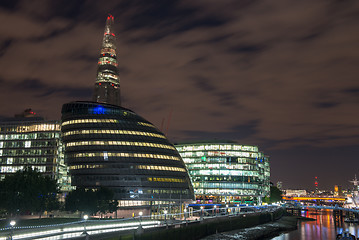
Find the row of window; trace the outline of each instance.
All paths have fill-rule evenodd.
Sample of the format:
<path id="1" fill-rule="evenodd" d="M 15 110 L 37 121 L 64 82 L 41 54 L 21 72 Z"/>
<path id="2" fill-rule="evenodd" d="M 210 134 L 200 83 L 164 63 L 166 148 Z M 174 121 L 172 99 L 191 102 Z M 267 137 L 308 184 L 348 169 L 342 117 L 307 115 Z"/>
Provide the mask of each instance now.
<path id="1" fill-rule="evenodd" d="M 189 170 L 204 169 L 232 169 L 249 170 L 258 170 L 258 167 L 254 165 L 235 164 L 189 164 L 187 166 Z"/>
<path id="2" fill-rule="evenodd" d="M 108 72 L 99 72 L 98 74 L 98 78 L 110 78 L 118 80 L 119 76 Z"/>
<path id="3" fill-rule="evenodd" d="M 208 170 L 205 169 L 201 170 L 190 170 L 189 172 L 191 176 L 204 175 L 211 176 L 209 175 L 227 176 L 259 176 L 259 175 L 258 171 L 254 171 L 236 170 Z"/>
<path id="4" fill-rule="evenodd" d="M 60 125 L 56 123 L 47 124 L 43 123 L 43 124 L 22 125 L 13 126 L 7 127 L 3 127 L 1 130 L 3 133 L 4 131 L 11 132 L 26 133 L 31 132 L 58 131 L 60 131 Z"/>
<path id="5" fill-rule="evenodd" d="M 23 170 L 25 166 L 1 166 L 0 170 L 0 174 L 9 173 L 14 173 L 20 170 Z M 53 172 L 53 168 L 46 166 L 33 166 L 33 169 L 37 169 L 40 172 L 44 172 L 48 171 L 49 172 Z"/>
<path id="6" fill-rule="evenodd" d="M 169 171 L 186 172 L 186 169 L 177 167 L 162 166 L 146 165 L 140 165 L 136 166 L 137 169 L 152 170 Z"/>
<path id="7" fill-rule="evenodd" d="M 108 62 L 117 63 L 116 59 L 112 57 L 105 56 L 101 56 L 99 59 L 99 62 Z"/>
<path id="8" fill-rule="evenodd" d="M 66 144 L 66 147 L 82 146 L 86 146 L 91 145 L 91 146 L 96 145 L 108 145 L 127 146 L 131 146 L 146 147 L 159 148 L 175 150 L 174 146 L 168 145 L 155 143 L 141 142 L 118 141 L 82 141 L 80 142 L 70 142 Z"/>
<path id="9" fill-rule="evenodd" d="M 97 63 L 100 65 L 104 65 L 109 64 L 116 67 L 118 66 L 118 63 L 115 61 L 106 60 L 102 60 Z"/>
<path id="10" fill-rule="evenodd" d="M 4 158 L 6 157 L 0 157 L 0 163 L 3 164 L 37 164 L 54 163 L 56 162 L 56 158 L 37 157 L 38 158 L 31 157 L 27 158 L 21 157 L 10 157 Z"/>
<path id="11" fill-rule="evenodd" d="M 99 153 L 84 153 L 68 154 L 69 157 L 81 158 L 82 157 L 100 157 L 106 159 L 109 157 L 127 157 L 142 158 L 146 158 L 161 159 L 174 160 L 179 161 L 180 159 L 179 157 L 173 156 L 156 154 L 142 153 L 133 153 L 115 152 L 103 152 Z"/>
<path id="12" fill-rule="evenodd" d="M 197 177 L 192 177 L 192 181 L 195 182 L 200 182 L 207 181 L 212 182 L 214 181 L 219 182 L 223 181 L 228 182 L 257 182 L 262 180 L 265 178 L 262 176 L 195 176 Z"/>
<path id="13" fill-rule="evenodd" d="M 254 152 L 250 152 L 232 151 L 209 151 L 207 152 L 180 152 L 180 155 L 185 158 L 186 157 L 202 157 L 221 156 L 223 157 L 227 156 L 234 157 L 247 157 L 256 158 L 261 157 L 261 153 Z"/>
<path id="14" fill-rule="evenodd" d="M 30 140 L 24 141 L 4 141 L 6 142 L 0 141 L 0 148 L 28 148 L 33 147 L 53 147 L 57 145 L 56 140 L 57 139 L 52 139 L 48 141 L 43 140 L 31 141 Z"/>
<path id="15" fill-rule="evenodd" d="M 146 181 L 155 182 L 173 182 L 182 183 L 186 182 L 185 179 L 172 178 L 154 177 L 142 177 L 142 178 L 127 176 L 122 177 L 118 175 L 114 176 L 106 176 L 106 179 L 102 179 L 102 176 L 98 176 L 92 175 L 94 176 L 86 176 L 86 179 L 91 181 L 100 180 L 113 180 L 129 182 L 129 181 L 142 182 Z M 100 167 L 103 165 L 97 165 Z M 71 166 L 70 169 L 72 169 Z"/>
<path id="16" fill-rule="evenodd" d="M 77 165 L 69 166 L 69 170 L 87 169 L 99 168 L 103 168 L 104 166 L 105 165 L 93 164 L 88 164 L 84 165 Z"/>
<path id="17" fill-rule="evenodd" d="M 134 135 L 145 136 L 161 138 L 165 139 L 165 136 L 159 134 L 148 132 L 133 131 L 125 130 L 77 130 L 75 131 L 71 131 L 63 133 L 63 136 L 79 135 L 88 134 L 113 134 L 130 135 Z"/>
<path id="18" fill-rule="evenodd" d="M 195 151 L 212 150 L 237 150 L 254 152 L 258 152 L 258 147 L 256 146 L 241 145 L 233 144 L 209 144 L 207 145 L 190 145 L 185 146 L 177 145 L 176 148 L 181 152 Z"/>
<path id="19" fill-rule="evenodd" d="M 51 149 L 53 148 L 47 149 L 33 149 L 32 148 L 25 150 L 21 149 L 17 150 L 13 149 L 6 149 L 4 150 L 0 149 L 0 156 L 21 156 L 40 155 L 53 155 L 57 154 L 57 149 Z"/>
<path id="20" fill-rule="evenodd" d="M 116 53 L 115 49 L 111 48 L 102 48 L 101 51 L 101 55 L 105 54 L 116 55 Z"/>
<path id="21" fill-rule="evenodd" d="M 195 189 L 194 191 L 196 195 L 202 194 L 211 195 L 211 194 L 216 195 L 220 195 L 227 196 L 231 195 L 248 196 L 256 196 L 260 195 L 258 190 L 246 189 L 232 189 L 234 190 L 228 189 Z"/>
<path id="22" fill-rule="evenodd" d="M 223 157 L 219 156 L 217 157 L 184 157 L 183 160 L 186 164 L 191 165 L 189 164 L 204 163 L 226 163 L 230 164 L 235 163 L 246 164 L 250 164 L 254 165 L 258 164 L 258 163 L 257 159 L 253 158 L 233 157 Z"/>
<path id="23" fill-rule="evenodd" d="M 174 201 L 141 201 L 129 200 L 130 201 L 124 200 L 119 200 L 118 203 L 119 203 L 119 207 L 140 206 L 152 205 L 151 204 L 151 202 L 152 202 L 153 207 L 154 206 L 167 205 L 171 204 L 175 204 L 175 202 Z"/>
<path id="24" fill-rule="evenodd" d="M 219 188 L 223 190 L 224 189 L 258 189 L 258 184 L 240 183 L 229 183 L 225 182 L 221 183 L 200 182 L 196 182 L 192 185 L 197 189 L 205 188 L 203 189 L 212 188 Z"/>
<path id="25" fill-rule="evenodd" d="M 148 180 L 149 181 L 164 182 L 177 182 L 182 183 L 186 181 L 184 179 L 170 178 L 162 178 L 151 177 L 147 178 Z"/>
<path id="26" fill-rule="evenodd" d="M 138 169 L 152 170 L 167 171 L 173 171 L 186 172 L 186 170 L 182 168 L 176 167 L 163 166 L 147 165 L 139 165 L 135 167 Z M 83 164 L 81 165 L 74 165 L 69 167 L 70 170 L 85 169 L 104 168 L 105 166 L 106 165 L 98 164 Z M 109 167 L 114 168 L 122 167 L 121 165 L 118 165 Z"/>
<path id="27" fill-rule="evenodd" d="M 20 140 L 37 139 L 47 139 L 51 140 L 55 138 L 59 138 L 60 135 L 59 132 L 39 132 L 41 133 L 36 133 L 18 134 L 0 134 L 0 140 Z"/>
<path id="28" fill-rule="evenodd" d="M 62 126 L 75 124 L 88 123 L 118 123 L 120 122 L 116 119 L 78 119 L 76 120 L 71 120 L 62 122 Z"/>
<path id="29" fill-rule="evenodd" d="M 62 126 L 75 124 L 90 123 L 119 123 L 119 120 L 115 119 L 79 119 L 75 120 L 63 121 Z M 137 122 L 138 125 L 140 125 L 155 128 L 152 124 L 147 123 L 143 122 Z"/>

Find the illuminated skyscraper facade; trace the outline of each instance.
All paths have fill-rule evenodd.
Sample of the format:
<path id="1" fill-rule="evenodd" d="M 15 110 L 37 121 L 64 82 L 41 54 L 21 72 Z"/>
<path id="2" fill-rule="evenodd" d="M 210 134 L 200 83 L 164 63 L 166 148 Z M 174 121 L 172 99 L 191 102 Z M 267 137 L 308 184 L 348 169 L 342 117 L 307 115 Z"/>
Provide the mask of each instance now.
<path id="1" fill-rule="evenodd" d="M 56 179 L 62 191 L 70 191 L 70 180 L 67 174 L 67 167 L 64 162 L 63 147 L 60 138 L 60 121 L 47 121 L 40 117 L 31 116 L 32 112 L 28 112 L 26 116 L 20 116 L 12 119 L 8 119 L 0 122 L 0 179 L 3 179 L 6 175 L 15 173 L 16 171 L 24 169 L 26 167 L 31 167 L 46 175 L 48 175 Z"/>
<path id="2" fill-rule="evenodd" d="M 242 145 L 235 143 L 224 143 L 199 143 L 179 144 L 175 146 L 180 154 L 186 165 L 192 180 L 197 202 L 204 203 L 244 203 L 248 201 L 260 202 L 263 197 L 269 195 L 270 187 L 270 170 L 269 159 L 261 152 L 259 152 L 257 146 Z"/>
<path id="3" fill-rule="evenodd" d="M 113 104 L 114 105 L 121 106 L 120 89 L 120 81 L 118 68 L 118 64 L 116 52 L 116 45 L 115 43 L 116 39 L 112 27 L 114 23 L 114 18 L 111 14 L 107 18 L 101 50 L 99 60 L 98 58 L 97 76 L 94 90 L 93 101 L 101 103 Z"/>

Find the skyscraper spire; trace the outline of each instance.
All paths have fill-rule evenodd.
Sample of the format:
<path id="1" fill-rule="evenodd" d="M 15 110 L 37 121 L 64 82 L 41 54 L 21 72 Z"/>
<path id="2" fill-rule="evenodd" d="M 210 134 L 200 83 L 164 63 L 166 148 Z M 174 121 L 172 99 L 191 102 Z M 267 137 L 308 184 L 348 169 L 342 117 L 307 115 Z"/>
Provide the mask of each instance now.
<path id="1" fill-rule="evenodd" d="M 118 65 L 116 54 L 115 35 L 113 32 L 112 26 L 114 22 L 114 18 L 110 13 L 107 18 L 106 23 L 102 44 L 100 56 L 98 61 L 97 74 L 93 98 L 93 102 L 94 101 L 101 103 L 106 103 L 121 106 L 120 89 L 120 83 Z"/>

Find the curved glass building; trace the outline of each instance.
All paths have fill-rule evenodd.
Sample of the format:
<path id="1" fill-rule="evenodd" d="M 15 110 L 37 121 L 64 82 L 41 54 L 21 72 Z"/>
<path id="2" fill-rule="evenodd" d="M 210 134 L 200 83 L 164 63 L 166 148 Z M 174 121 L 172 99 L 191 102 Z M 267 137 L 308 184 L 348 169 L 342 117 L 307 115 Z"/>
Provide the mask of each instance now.
<path id="1" fill-rule="evenodd" d="M 65 147 L 65 161 L 67 162 L 72 180 L 72 184 L 78 187 L 91 188 L 106 187 L 112 189 L 115 194 L 115 199 L 119 200 L 120 207 L 132 207 L 136 206 L 150 208 L 152 214 L 161 210 L 161 206 L 169 206 L 174 211 L 179 211 L 182 203 L 195 200 L 193 190 L 186 166 L 175 148 L 156 127 L 132 111 L 123 107 L 107 104 L 92 102 L 72 102 L 63 105 L 62 112 L 62 137 Z"/>
<path id="2" fill-rule="evenodd" d="M 259 151 L 257 146 L 242 145 L 235 143 L 224 143 L 200 143 L 178 144 L 176 147 L 188 168 L 193 184 L 197 202 L 200 203 L 236 203 L 261 202 L 261 198 L 269 195 L 270 187 L 270 173 L 269 158 Z"/>

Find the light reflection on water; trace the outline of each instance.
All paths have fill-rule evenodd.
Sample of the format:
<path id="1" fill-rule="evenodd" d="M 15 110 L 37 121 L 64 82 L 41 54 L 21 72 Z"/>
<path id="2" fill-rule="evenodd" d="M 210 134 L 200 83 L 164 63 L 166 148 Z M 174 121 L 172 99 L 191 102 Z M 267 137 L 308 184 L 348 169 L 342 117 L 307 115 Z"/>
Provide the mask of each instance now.
<path id="1" fill-rule="evenodd" d="M 286 233 L 271 239 L 274 240 L 325 240 L 336 239 L 336 236 L 344 231 L 347 231 L 357 237 L 359 237 L 359 225 L 357 224 L 341 222 L 339 223 L 335 223 L 331 210 L 326 210 L 318 211 L 312 210 L 308 212 L 302 212 L 302 216 L 316 219 L 313 221 L 303 221 L 299 222 L 298 229 L 294 231 Z"/>

